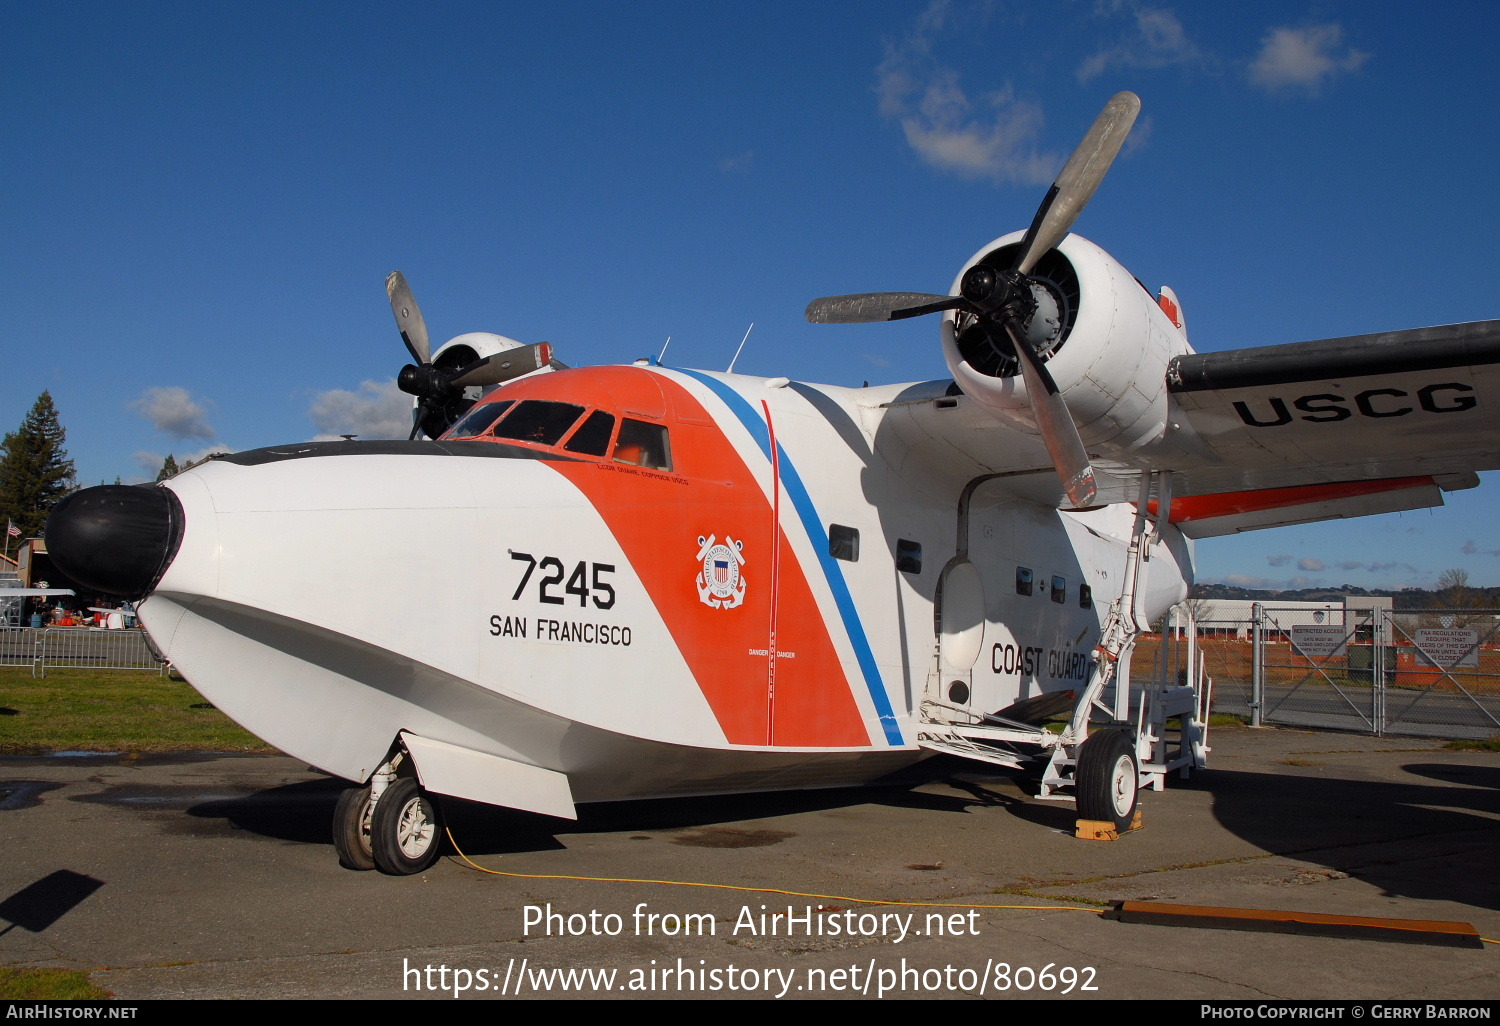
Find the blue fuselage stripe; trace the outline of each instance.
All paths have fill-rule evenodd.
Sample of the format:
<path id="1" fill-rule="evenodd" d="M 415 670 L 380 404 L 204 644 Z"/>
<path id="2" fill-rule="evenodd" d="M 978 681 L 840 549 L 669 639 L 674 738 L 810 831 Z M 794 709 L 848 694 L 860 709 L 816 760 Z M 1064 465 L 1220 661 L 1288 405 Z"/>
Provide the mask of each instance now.
<path id="1" fill-rule="evenodd" d="M 853 648 L 887 743 L 900 746 L 904 742 L 877 664 L 841 568 L 831 554 L 827 532 L 800 477 L 782 445 L 778 441 L 777 448 L 781 471 L 781 482 L 792 502 L 819 560 L 848 637 Z M 709 387 L 739 419 L 760 447 L 768 461 L 772 458 L 768 426 L 747 400 L 725 383 L 700 372 L 673 368 L 679 373 L 687 375 Z"/>

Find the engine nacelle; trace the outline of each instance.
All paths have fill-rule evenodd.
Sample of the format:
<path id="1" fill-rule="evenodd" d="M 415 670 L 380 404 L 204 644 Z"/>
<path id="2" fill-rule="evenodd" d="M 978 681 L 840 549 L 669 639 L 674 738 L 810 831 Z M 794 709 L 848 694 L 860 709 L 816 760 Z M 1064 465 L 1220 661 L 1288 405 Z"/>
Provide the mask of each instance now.
<path id="1" fill-rule="evenodd" d="M 522 347 L 523 343 L 507 337 L 487 332 L 470 332 L 455 337 L 437 347 L 432 356 L 432 362 L 435 368 L 442 371 L 451 371 L 497 353 Z"/>
<path id="2" fill-rule="evenodd" d="M 1069 235 L 1031 270 L 1038 307 L 1028 332 L 1058 387 L 1086 446 L 1129 450 L 1153 442 L 1163 434 L 1167 421 L 1166 368 L 1172 357 L 1191 351 L 1183 334 L 1162 310 L 1157 301 L 1126 269 L 1099 247 L 1076 235 Z M 993 340 L 970 314 L 951 312 L 944 315 L 941 330 L 945 359 L 956 383 L 965 393 L 1011 426 L 1037 434 L 1024 382 L 1009 339 Z M 1009 269 L 1024 233 L 1017 232 L 998 239 L 975 255 L 960 271 L 951 292 L 957 295 L 964 272 L 981 263 Z"/>
<path id="3" fill-rule="evenodd" d="M 438 347 L 432 354 L 432 367 L 439 372 L 452 372 L 484 358 L 506 351 L 523 347 L 523 343 L 507 337 L 487 332 L 470 332 L 455 337 Z M 496 386 L 471 386 L 443 402 L 430 404 L 430 413 L 423 421 L 419 438 L 436 437 L 450 426 L 481 398 Z M 531 373 L 544 373 L 553 370 L 550 365 Z M 419 404 L 420 400 L 413 396 L 412 402 L 415 409 Z"/>

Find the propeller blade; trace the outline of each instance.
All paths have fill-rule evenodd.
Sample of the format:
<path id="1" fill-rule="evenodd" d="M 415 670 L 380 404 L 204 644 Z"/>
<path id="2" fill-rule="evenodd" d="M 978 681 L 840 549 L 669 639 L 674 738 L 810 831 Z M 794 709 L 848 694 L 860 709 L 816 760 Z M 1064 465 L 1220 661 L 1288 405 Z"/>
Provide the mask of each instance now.
<path id="1" fill-rule="evenodd" d="M 447 386 L 457 388 L 498 384 L 540 369 L 552 362 L 552 347 L 550 343 L 543 342 L 494 354 L 461 368 L 446 380 Z"/>
<path id="2" fill-rule="evenodd" d="M 403 274 L 399 271 L 394 271 L 387 277 L 386 288 L 393 312 L 404 342 L 417 364 L 422 365 L 431 363 L 431 350 L 428 332 L 419 307 Z"/>
<path id="3" fill-rule="evenodd" d="M 921 293 L 899 292 L 895 293 L 870 293 L 819 298 L 812 301 L 806 308 L 806 319 L 812 323 L 861 323 L 893 320 L 919 316 L 929 313 L 966 307 L 968 302 L 961 297 Z"/>
<path id="4" fill-rule="evenodd" d="M 1033 414 L 1045 445 L 1070 500 L 1076 508 L 1092 506 L 1096 495 L 1095 477 L 1091 463 L 1068 409 L 1054 381 L 1030 342 L 1012 321 L 1005 326 L 1017 353 Z"/>
<path id="5" fill-rule="evenodd" d="M 1108 102 L 1066 164 L 1043 201 L 1024 239 L 1015 270 L 1027 275 L 1040 257 L 1053 248 L 1067 235 L 1078 215 L 1091 198 L 1118 154 L 1140 110 L 1140 98 L 1131 92 L 1122 90 Z"/>

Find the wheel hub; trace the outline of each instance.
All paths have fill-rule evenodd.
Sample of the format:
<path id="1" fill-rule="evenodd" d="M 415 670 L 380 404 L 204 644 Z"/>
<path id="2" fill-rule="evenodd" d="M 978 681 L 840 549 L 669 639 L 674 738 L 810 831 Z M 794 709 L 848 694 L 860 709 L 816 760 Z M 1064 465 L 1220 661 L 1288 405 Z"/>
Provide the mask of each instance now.
<path id="1" fill-rule="evenodd" d="M 402 810 L 397 830 L 397 842 L 402 853 L 409 858 L 418 858 L 428 850 L 436 835 L 436 825 L 427 817 L 423 798 L 417 796 L 408 801 Z"/>
<path id="2" fill-rule="evenodd" d="M 1126 816 L 1134 804 L 1138 783 L 1133 760 L 1126 756 L 1117 759 L 1111 777 L 1111 792 L 1113 806 L 1118 816 Z"/>

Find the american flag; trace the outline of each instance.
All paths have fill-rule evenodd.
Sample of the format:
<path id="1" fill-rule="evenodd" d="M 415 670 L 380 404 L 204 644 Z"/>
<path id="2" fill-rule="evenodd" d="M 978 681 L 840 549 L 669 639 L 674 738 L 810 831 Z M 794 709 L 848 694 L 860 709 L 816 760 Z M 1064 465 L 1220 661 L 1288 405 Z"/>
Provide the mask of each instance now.
<path id="1" fill-rule="evenodd" d="M 7 525 L 7 534 L 11 537 L 17 537 L 21 535 L 21 530 L 8 520 Z"/>

